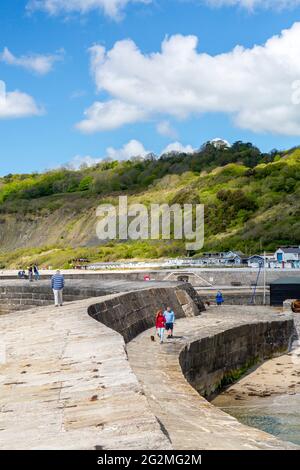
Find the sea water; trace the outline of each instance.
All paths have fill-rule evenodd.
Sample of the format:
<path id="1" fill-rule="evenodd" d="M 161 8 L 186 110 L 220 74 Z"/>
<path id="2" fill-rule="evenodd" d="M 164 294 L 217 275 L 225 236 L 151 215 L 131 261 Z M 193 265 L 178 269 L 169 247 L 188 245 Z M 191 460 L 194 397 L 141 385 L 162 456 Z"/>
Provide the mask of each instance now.
<path id="1" fill-rule="evenodd" d="M 244 424 L 254 427 L 269 433 L 277 437 L 282 440 L 289 441 L 294 443 L 300 445 L 300 394 L 290 395 L 283 395 L 264 398 L 259 398 L 256 400 L 239 401 L 233 400 L 229 403 L 219 406 L 222 410 L 234 417 Z M 218 399 L 216 399 L 214 404 L 218 406 Z"/>

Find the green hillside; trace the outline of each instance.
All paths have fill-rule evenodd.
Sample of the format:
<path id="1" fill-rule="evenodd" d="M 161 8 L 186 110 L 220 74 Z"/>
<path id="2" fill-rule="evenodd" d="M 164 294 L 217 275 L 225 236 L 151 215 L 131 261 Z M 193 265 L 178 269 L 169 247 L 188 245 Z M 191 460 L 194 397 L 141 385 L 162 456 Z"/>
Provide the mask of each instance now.
<path id="1" fill-rule="evenodd" d="M 250 143 L 237 142 L 229 149 L 216 149 L 213 145 L 207 144 L 195 154 L 167 154 L 158 159 L 151 155 L 144 160 L 137 158 L 124 162 L 103 162 L 91 168 L 82 168 L 77 171 L 64 168 L 43 173 L 6 175 L 0 179 L 0 266 L 5 267 L 20 267 L 32 262 L 38 262 L 40 266 L 67 267 L 73 258 L 86 257 L 93 261 L 107 261 L 137 258 L 146 259 L 186 255 L 184 241 L 142 241 L 122 243 L 117 241 L 100 245 L 95 233 L 96 207 L 103 202 L 117 204 L 119 195 L 129 195 L 129 203 L 138 202 L 145 204 L 158 203 L 205 203 L 205 251 L 235 249 L 250 254 L 264 249 L 273 251 L 279 244 L 300 244 L 300 149 L 296 148 L 286 152 L 262 153 Z"/>

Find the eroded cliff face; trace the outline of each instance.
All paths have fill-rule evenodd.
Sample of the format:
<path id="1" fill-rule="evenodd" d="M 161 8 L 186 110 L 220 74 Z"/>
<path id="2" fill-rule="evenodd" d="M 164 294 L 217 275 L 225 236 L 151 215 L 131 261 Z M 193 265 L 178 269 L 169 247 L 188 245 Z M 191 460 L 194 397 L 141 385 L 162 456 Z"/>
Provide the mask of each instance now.
<path id="1" fill-rule="evenodd" d="M 84 245 L 91 246 L 100 243 L 96 236 L 96 214 L 97 200 L 86 200 L 73 198 L 72 200 L 61 201 L 57 201 L 57 208 L 47 209 L 46 207 L 28 211 L 13 213 L 0 213 L 0 243 L 2 252 L 7 252 L 22 248 L 44 247 L 47 246 L 51 247 L 55 245 L 76 247 Z"/>

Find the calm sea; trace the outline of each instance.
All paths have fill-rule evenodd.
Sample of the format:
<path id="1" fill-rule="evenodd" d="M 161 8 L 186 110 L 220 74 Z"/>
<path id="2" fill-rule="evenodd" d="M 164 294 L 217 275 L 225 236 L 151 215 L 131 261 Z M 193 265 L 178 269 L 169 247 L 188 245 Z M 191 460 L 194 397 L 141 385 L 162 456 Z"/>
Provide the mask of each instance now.
<path id="1" fill-rule="evenodd" d="M 236 401 L 232 400 L 232 402 L 220 407 L 222 410 L 238 419 L 242 423 L 259 429 L 267 432 L 283 440 L 292 442 L 300 445 L 300 394 L 294 395 L 283 395 L 264 398 L 248 402 Z M 218 405 L 217 398 L 212 404 Z"/>

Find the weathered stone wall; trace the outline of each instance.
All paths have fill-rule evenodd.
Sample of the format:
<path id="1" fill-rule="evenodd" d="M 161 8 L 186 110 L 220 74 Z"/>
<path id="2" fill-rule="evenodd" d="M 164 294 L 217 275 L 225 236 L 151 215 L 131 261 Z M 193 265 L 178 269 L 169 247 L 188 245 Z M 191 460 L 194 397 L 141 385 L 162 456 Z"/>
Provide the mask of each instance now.
<path id="1" fill-rule="evenodd" d="M 175 288 L 165 287 L 148 289 L 137 292 L 131 292 L 121 295 L 117 295 L 112 298 L 90 306 L 88 312 L 91 317 L 120 333 L 127 343 L 144 331 L 154 326 L 155 322 L 155 313 L 161 308 L 165 309 L 168 306 L 172 306 L 177 318 L 196 316 L 205 309 L 201 299 L 189 284 L 184 284 Z"/>
<path id="2" fill-rule="evenodd" d="M 35 307 L 47 306 L 53 304 L 53 293 L 50 287 L 45 285 L 34 286 L 28 283 L 22 284 L 18 280 L 16 285 L 4 286 L 0 286 L 0 314 L 9 313 L 9 312 L 26 310 Z M 68 302 L 73 301 L 86 299 L 92 297 L 98 297 L 104 295 L 109 295 L 111 292 L 105 289 L 94 289 L 70 287 L 66 287 L 64 290 L 64 301 Z"/>
<path id="3" fill-rule="evenodd" d="M 241 292 L 238 290 L 235 292 L 226 292 L 226 289 L 223 293 L 224 300 L 226 305 L 248 305 L 252 296 L 252 292 Z M 201 290 L 198 292 L 204 302 L 209 302 L 214 304 L 216 301 L 216 291 L 212 292 L 201 292 Z M 255 296 L 255 305 L 263 305 L 264 297 L 262 292 L 257 292 Z M 266 305 L 270 305 L 270 295 L 268 291 L 266 294 Z"/>
<path id="4" fill-rule="evenodd" d="M 258 269 L 240 268 L 225 268 L 221 269 L 215 268 L 210 269 L 186 269 L 185 273 L 189 274 L 188 281 L 195 287 L 206 287 L 210 284 L 217 287 L 228 286 L 238 283 L 242 286 L 247 286 L 249 287 L 255 285 L 258 273 Z M 300 271 L 295 269 L 275 269 L 269 270 L 266 271 L 266 284 L 268 285 L 272 282 L 280 278 L 300 276 Z M 183 274 L 179 271 L 174 270 L 172 275 L 168 276 L 168 272 L 155 273 L 151 274 L 158 279 L 162 276 L 167 276 L 169 280 L 177 281 L 179 276 Z M 263 287 L 263 273 L 261 272 L 258 282 L 258 286 Z"/>
<path id="5" fill-rule="evenodd" d="M 198 286 L 207 287 L 210 283 L 214 286 L 229 286 L 233 283 L 240 283 L 244 286 L 250 286 L 256 283 L 258 269 L 244 268 L 187 268 L 185 269 L 175 269 L 147 270 L 117 271 L 87 272 L 79 270 L 76 273 L 72 272 L 64 274 L 66 279 L 84 279 L 88 278 L 100 281 L 114 280 L 143 281 L 145 275 L 149 275 L 152 280 L 160 281 L 164 280 L 177 281 L 179 277 L 187 273 L 189 278 L 188 281 L 194 286 Z M 266 272 L 266 281 L 268 285 L 275 280 L 282 277 L 291 277 L 300 276 L 300 269 L 268 269 Z M 17 276 L 8 276 L 1 273 L 0 279 L 17 278 Z M 259 286 L 263 286 L 263 274 L 261 273 L 258 284 Z M 51 274 L 43 274 L 41 279 L 50 279 Z"/>
<path id="6" fill-rule="evenodd" d="M 47 306 L 53 304 L 53 293 L 49 281 L 31 282 L 18 280 L 16 281 L 0 281 L 0 314 L 16 311 L 30 309 L 34 307 Z M 98 297 L 126 292 L 145 290 L 149 287 L 175 287 L 183 284 L 176 282 L 153 282 L 117 280 L 105 281 L 94 280 L 88 277 L 80 280 L 76 279 L 66 280 L 66 286 L 64 290 L 64 301 L 67 302 L 81 300 L 89 298 Z M 184 290 L 189 291 L 199 308 L 203 309 L 202 301 L 198 295 L 190 285 L 184 284 Z"/>
<path id="7" fill-rule="evenodd" d="M 225 330 L 218 334 L 199 339 L 186 345 L 181 352 L 179 359 L 182 370 L 186 378 L 195 389 L 203 396 L 208 398 L 221 387 L 238 379 L 241 374 L 251 367 L 260 362 L 269 358 L 273 357 L 277 354 L 282 354 L 289 350 L 294 332 L 294 323 L 292 319 L 285 319 L 281 321 L 262 322 L 258 321 L 233 328 Z"/>

